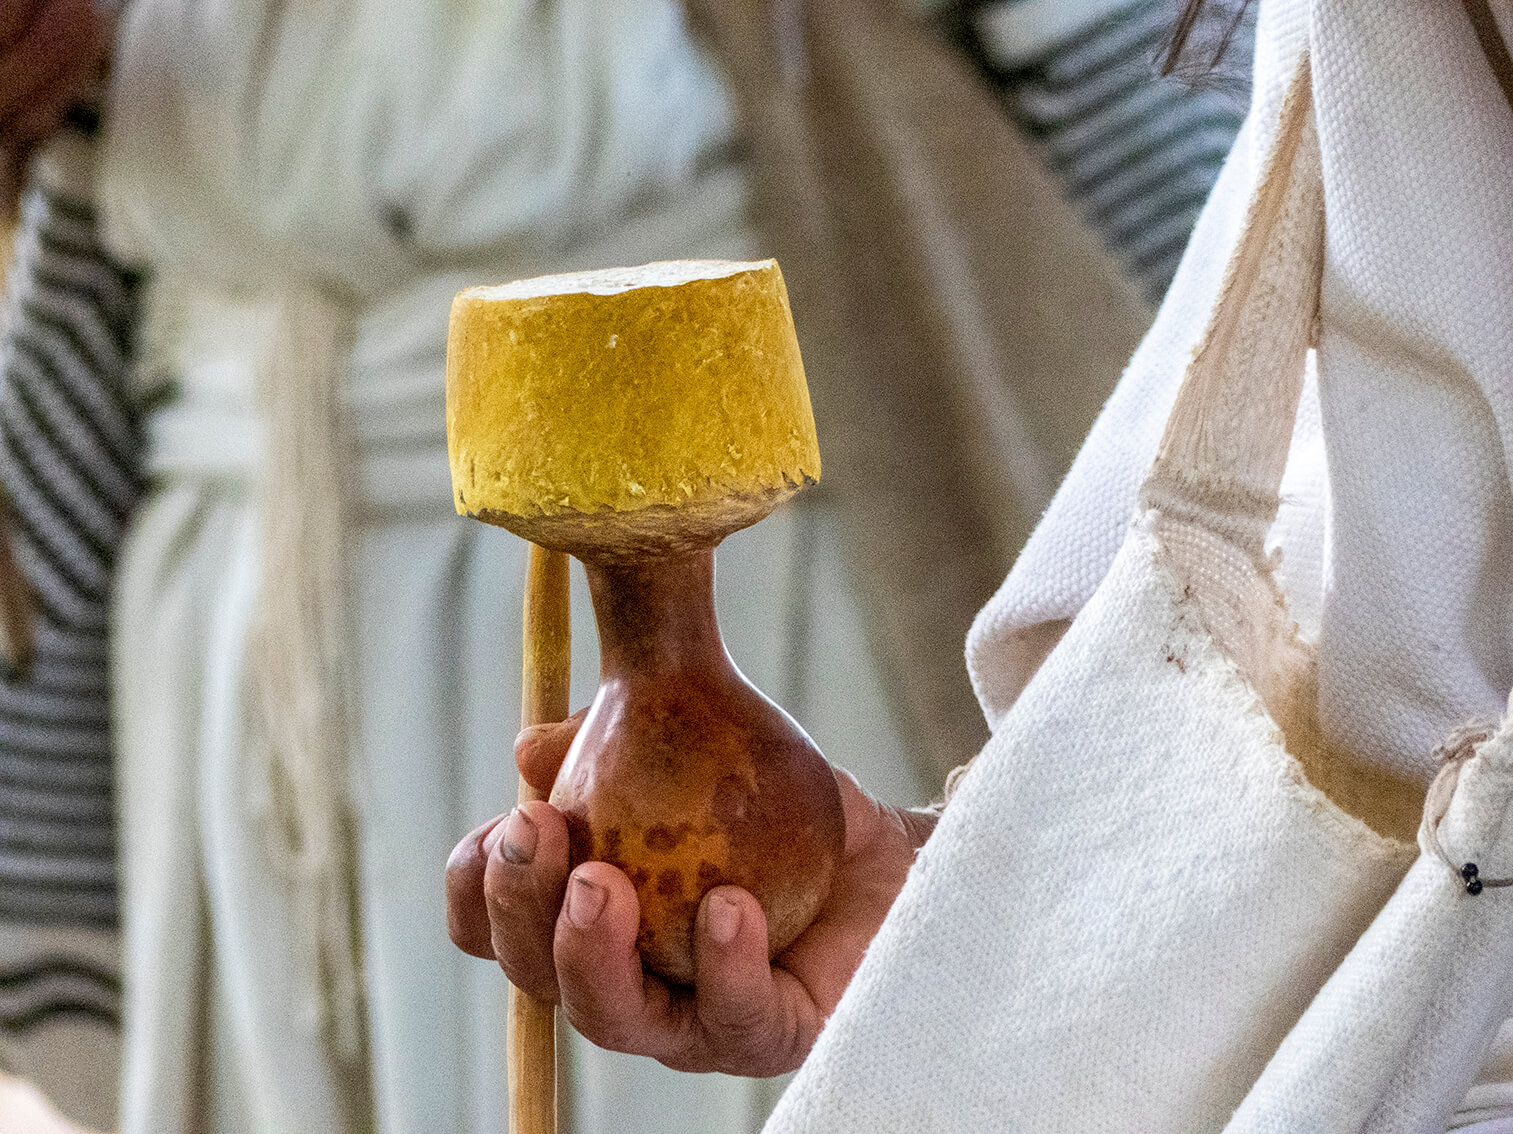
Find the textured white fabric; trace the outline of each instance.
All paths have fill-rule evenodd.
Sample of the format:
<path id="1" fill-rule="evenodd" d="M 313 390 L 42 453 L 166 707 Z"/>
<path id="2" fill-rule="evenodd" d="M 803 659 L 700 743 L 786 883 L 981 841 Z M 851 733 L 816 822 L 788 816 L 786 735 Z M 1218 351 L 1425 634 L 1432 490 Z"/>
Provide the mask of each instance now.
<path id="1" fill-rule="evenodd" d="M 1368 828 L 1315 789 L 1282 740 L 1337 776 L 1350 756 L 1366 776 L 1432 777 L 1431 748 L 1468 717 L 1503 718 L 1508 702 L 1508 571 L 1490 548 L 1507 539 L 1499 407 L 1508 394 L 1509 270 L 1445 235 L 1478 216 L 1485 245 L 1507 252 L 1508 206 L 1492 164 L 1513 154 L 1513 124 L 1457 6 L 1354 0 L 1285 0 L 1263 6 L 1254 109 L 1162 313 L 1020 564 L 973 630 L 970 659 L 995 734 L 966 776 L 816 1047 L 767 1126 L 770 1133 L 905 1130 L 1387 1132 L 1414 1134 L 1509 1118 L 1497 1035 L 1513 1001 L 1513 900 L 1504 889 L 1473 896 L 1438 856 Z M 1235 290 L 1271 181 L 1257 183 L 1277 128 L 1280 97 L 1306 47 L 1316 54 L 1321 285 L 1259 267 L 1257 286 Z M 1448 853 L 1493 877 L 1513 874 L 1513 715 L 1465 766 L 1438 835 Z M 1280 484 L 1292 497 L 1271 534 L 1294 595 L 1322 594 L 1318 645 L 1294 636 L 1259 535 Z M 1296 395 L 1306 358 L 1287 321 L 1316 311 L 1318 420 L 1303 401 L 1284 474 L 1285 433 L 1263 410 Z M 1046 619 L 1074 617 L 1069 631 L 1028 683 L 1012 666 L 1014 635 Z M 1301 239 L 1286 208 L 1277 233 Z"/>
<path id="2" fill-rule="evenodd" d="M 1348 820 L 1302 781 L 1250 691 L 1208 639 L 1180 619 L 1181 586 L 1155 564 L 1152 540 L 1142 532 L 1128 540 L 1109 576 L 965 778 L 834 1016 L 768 1125 L 769 1132 L 1046 1131 L 1182 1132 L 1220 1129 L 1278 1043 L 1395 885 L 1412 854 Z M 1276 865 L 1280 847 L 1291 864 L 1287 872 L 1239 872 L 1235 863 Z"/>
<path id="3" fill-rule="evenodd" d="M 1505 172 L 1513 166 L 1513 120 L 1459 5 L 1396 0 L 1263 0 L 1254 98 L 1263 105 L 1279 82 L 1274 60 L 1300 38 L 1309 19 L 1329 224 L 1317 379 L 1328 471 L 1315 433 L 1301 432 L 1278 532 L 1284 581 L 1305 625 L 1319 609 L 1321 725 L 1330 740 L 1427 782 L 1431 747 L 1464 720 L 1498 715 L 1513 680 L 1513 511 L 1505 453 L 1513 449 L 1513 204 Z M 1172 400 L 1180 367 L 1218 280 L 1254 173 L 1260 119 L 1253 115 L 1220 178 L 1167 300 L 1049 510 L 998 595 L 983 609 L 969 639 L 969 664 L 989 721 L 999 721 L 1024 677 L 1005 665 L 1007 639 L 1035 622 L 1073 616 L 1087 600 L 1113 558 Z"/>
<path id="4" fill-rule="evenodd" d="M 1151 328 L 1095 424 L 1079 456 L 1000 590 L 980 612 L 966 642 L 969 672 L 990 724 L 995 728 L 1028 677 L 1014 663 L 1010 640 L 1021 630 L 1041 622 L 1072 618 L 1088 600 L 1112 561 L 1127 528 L 1139 486 L 1152 461 L 1181 376 L 1181 365 L 1201 332 L 1233 246 L 1256 175 L 1256 162 L 1267 144 L 1270 117 L 1253 109 L 1215 186 L 1172 285 Z M 1306 8 L 1300 4 L 1261 4 L 1252 103 L 1274 109 L 1288 64 L 1306 37 Z"/>
<path id="5" fill-rule="evenodd" d="M 1469 718 L 1496 717 L 1513 680 L 1513 524 L 1507 461 L 1513 418 L 1513 272 L 1513 199 L 1506 191 L 1506 171 L 1513 163 L 1513 120 L 1459 6 L 1346 0 L 1263 0 L 1254 95 L 1259 105 L 1278 82 L 1274 62 L 1309 25 L 1329 218 L 1315 409 L 1306 391 L 1272 542 L 1281 552 L 1279 574 L 1304 633 L 1320 642 L 1320 727 L 1330 741 L 1426 781 L 1431 747 Z M 1232 242 L 1250 179 L 1258 115 L 1252 117 L 1231 155 L 1161 312 L 1050 508 L 1003 587 L 981 613 L 968 639 L 969 670 L 989 721 L 996 724 L 1026 679 L 1009 647 L 1018 632 L 1046 619 L 1071 618 L 1092 593 L 1119 544 L 1137 485 L 1152 455 L 1176 386 L 1175 360 L 1187 351 Z M 1465 1105 L 1513 1109 L 1513 1025 L 1500 1034 Z M 1493 4 L 1506 36 L 1513 12 Z"/>
<path id="6" fill-rule="evenodd" d="M 1416 1134 L 1446 1129 L 1513 1000 L 1513 903 L 1506 892 L 1484 891 L 1491 901 L 1468 896 L 1452 871 L 1426 848 L 1394 895 L 1283 1042 L 1225 1130 L 1229 1134 L 1288 1134 L 1301 1130 Z M 1513 715 L 1466 767 L 1438 836 L 1456 861 L 1475 861 L 1487 875 L 1505 876 L 1513 864 L 1513 829 L 1507 821 L 1513 802 L 1513 720 Z"/>
<path id="7" fill-rule="evenodd" d="M 463 286 L 542 273 L 688 256 L 749 257 L 744 171 L 732 161 L 727 100 L 671 0 L 403 4 L 140 0 L 122 16 L 103 174 L 103 212 L 118 250 L 156 273 L 146 324 L 147 381 L 172 380 L 169 400 L 147 422 L 154 487 L 120 564 L 115 634 L 126 999 L 123 1132 L 135 1134 L 283 1131 L 498 1131 L 504 1128 L 504 979 L 496 967 L 460 954 L 446 938 L 440 872 L 452 842 L 515 798 L 509 744 L 518 716 L 522 543 L 453 514 L 445 446 L 443 368 L 449 300 Z M 343 300 L 355 323 L 341 394 L 352 449 L 345 469 L 355 665 L 351 793 L 358 806 L 355 889 L 366 975 L 366 1062 L 343 1064 L 311 1020 L 306 925 L 249 804 L 258 765 L 247 723 L 246 657 L 267 544 L 259 495 L 277 444 L 256 394 L 270 303 L 308 286 Z M 732 654 L 758 684 L 788 705 L 833 758 L 897 799 L 923 798 L 892 729 L 823 508 L 802 503 L 731 539 L 718 553 L 721 619 Z M 776 1092 L 767 1084 L 686 1075 L 569 1040 L 566 1106 L 584 1130 L 732 1132 L 756 1129 Z M 575 578 L 575 704 L 588 702 L 597 662 L 582 576 Z M 840 684 L 848 696 L 822 704 L 794 694 L 819 682 Z"/>

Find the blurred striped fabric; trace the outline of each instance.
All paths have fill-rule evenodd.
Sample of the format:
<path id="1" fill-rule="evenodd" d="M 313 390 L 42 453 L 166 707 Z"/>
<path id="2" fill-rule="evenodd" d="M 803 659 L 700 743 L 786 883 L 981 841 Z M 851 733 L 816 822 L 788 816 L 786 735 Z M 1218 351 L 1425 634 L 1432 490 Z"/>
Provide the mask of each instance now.
<path id="1" fill-rule="evenodd" d="M 120 983 L 111 966 L 80 957 L 73 951 L 60 951 L 28 958 L 24 963 L 0 966 L 0 1034 L 25 1034 L 61 1015 L 85 1018 L 109 1028 L 118 1027 L 120 1014 Z"/>
<path id="2" fill-rule="evenodd" d="M 1160 300 L 1171 280 L 1192 229 L 1248 108 L 1256 5 L 1213 4 L 1189 41 L 1184 68 L 1166 78 L 1158 70 L 1180 3 L 1165 0 L 957 0 L 947 16 L 953 32 L 1000 92 L 1010 113 L 1043 147 L 1070 195 L 1152 304 Z M 1209 66 L 1220 44 L 1228 40 L 1217 66 Z"/>
<path id="3" fill-rule="evenodd" d="M 114 831 L 107 684 L 107 603 L 115 554 L 129 513 L 141 494 L 140 435 L 127 393 L 126 366 L 134 312 L 134 282 L 102 253 L 90 204 L 34 178 L 24 197 L 7 287 L 3 336 L 0 340 L 0 484 L 10 502 L 17 565 L 34 588 L 40 609 L 33 666 L 25 677 L 0 679 L 0 918 L 10 921 L 108 927 L 115 923 Z"/>

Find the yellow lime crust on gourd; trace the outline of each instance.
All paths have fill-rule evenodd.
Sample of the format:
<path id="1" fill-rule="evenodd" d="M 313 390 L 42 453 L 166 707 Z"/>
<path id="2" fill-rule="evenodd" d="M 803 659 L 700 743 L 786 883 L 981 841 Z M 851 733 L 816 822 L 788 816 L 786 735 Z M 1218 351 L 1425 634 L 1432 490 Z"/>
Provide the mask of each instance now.
<path id="1" fill-rule="evenodd" d="M 790 491 L 821 475 L 812 410 L 783 278 L 775 260 L 753 262 L 681 261 L 554 276 L 462 291 L 451 308 L 447 366 L 447 427 L 456 510 L 463 514 L 506 513 L 526 517 L 699 504 L 733 496 Z"/>

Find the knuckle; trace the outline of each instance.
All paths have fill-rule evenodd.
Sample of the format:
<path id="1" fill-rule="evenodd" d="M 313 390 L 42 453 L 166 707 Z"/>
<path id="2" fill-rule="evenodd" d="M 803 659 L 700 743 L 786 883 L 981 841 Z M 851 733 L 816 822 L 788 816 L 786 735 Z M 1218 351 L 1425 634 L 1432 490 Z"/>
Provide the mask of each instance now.
<path id="1" fill-rule="evenodd" d="M 559 997 L 556 975 L 553 969 L 550 951 L 542 942 L 531 940 L 528 936 L 504 929 L 496 921 L 490 935 L 491 948 L 494 957 L 512 984 L 536 999 L 555 1003 Z"/>
<path id="2" fill-rule="evenodd" d="M 487 894 L 489 916 L 507 934 L 541 942 L 544 949 L 550 950 L 562 906 L 562 886 L 552 884 L 527 868 L 514 868 L 495 879 Z"/>
<path id="3" fill-rule="evenodd" d="M 495 951 L 501 956 L 550 956 L 554 920 L 551 915 L 538 910 L 532 903 L 519 901 L 506 893 L 501 895 L 490 895 L 488 902 L 488 917 L 491 924 Z"/>
<path id="4" fill-rule="evenodd" d="M 549 972 L 543 972 L 539 967 L 523 965 L 512 961 L 505 957 L 500 957 L 499 961 L 501 968 L 512 985 L 538 1001 L 555 1004 L 560 1000 L 558 986 Z"/>
<path id="5" fill-rule="evenodd" d="M 621 989 L 590 956 L 559 946 L 556 952 L 556 966 L 564 1007 L 570 1021 L 577 1030 L 597 1046 L 614 1051 L 633 1054 L 650 1054 L 647 1037 L 641 1024 L 641 1006 L 627 989 Z"/>
<path id="6" fill-rule="evenodd" d="M 521 880 L 507 875 L 503 877 L 491 872 L 485 887 L 485 905 L 495 952 L 501 958 L 551 958 L 555 911 L 544 908 L 542 904 L 534 900 L 528 888 L 522 891 Z"/>
<path id="7" fill-rule="evenodd" d="M 613 1051 L 630 1054 L 645 1054 L 644 1047 L 636 1030 L 621 1014 L 600 1003 L 575 999 L 566 1002 L 565 1007 L 569 1020 L 577 1031 L 597 1046 Z"/>
<path id="8" fill-rule="evenodd" d="M 522 915 L 522 905 L 518 892 L 518 881 L 514 871 L 494 869 L 492 865 L 485 873 L 483 889 L 484 902 L 489 915 L 497 924 L 510 925 Z"/>
<path id="9" fill-rule="evenodd" d="M 794 1037 L 768 1014 L 748 1027 L 722 1033 L 719 1048 L 720 1056 L 717 1069 L 729 1074 L 764 1077 L 783 1073 L 795 1068 L 798 1064 L 792 1057 L 795 1050 Z"/>
<path id="10" fill-rule="evenodd" d="M 746 1048 L 765 1045 L 773 1035 L 774 1029 L 773 1021 L 766 1004 L 744 1001 L 727 1001 L 713 1006 L 706 1016 L 707 1026 L 733 1047 Z"/>

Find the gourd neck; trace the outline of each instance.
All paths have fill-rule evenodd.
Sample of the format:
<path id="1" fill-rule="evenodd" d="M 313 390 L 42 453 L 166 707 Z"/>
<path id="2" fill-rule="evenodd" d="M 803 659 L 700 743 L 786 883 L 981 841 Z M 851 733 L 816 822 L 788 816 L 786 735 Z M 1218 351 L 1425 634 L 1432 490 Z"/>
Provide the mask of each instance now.
<path id="1" fill-rule="evenodd" d="M 632 562 L 584 562 L 600 639 L 601 677 L 606 680 L 635 674 L 643 677 L 693 669 L 723 670 L 731 666 L 720 636 L 714 606 L 714 557 L 712 548 L 679 555 L 646 558 Z"/>

